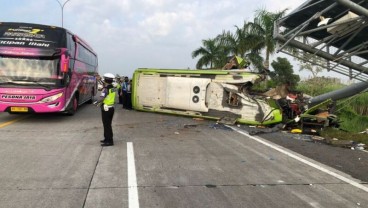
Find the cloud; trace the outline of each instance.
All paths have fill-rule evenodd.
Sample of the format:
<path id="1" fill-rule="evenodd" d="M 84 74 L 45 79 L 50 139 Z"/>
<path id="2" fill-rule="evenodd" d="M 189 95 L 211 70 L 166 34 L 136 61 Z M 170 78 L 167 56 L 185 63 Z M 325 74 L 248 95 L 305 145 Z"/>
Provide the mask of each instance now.
<path id="1" fill-rule="evenodd" d="M 288 1 L 286 5 L 284 0 L 270 0 L 272 1 L 268 1 L 266 8 L 271 11 L 280 11 L 286 9 L 288 9 L 288 12 L 290 12 L 295 9 L 303 3 L 305 1 L 298 0 Z"/>
<path id="2" fill-rule="evenodd" d="M 139 27 L 145 29 L 145 32 L 153 36 L 167 36 L 170 32 L 172 28 L 177 21 L 179 17 L 180 16 L 176 13 L 172 12 L 167 12 L 163 13 L 159 12 L 160 13 L 156 13 L 153 15 L 148 17 L 142 21 L 138 23 Z"/>
<path id="3" fill-rule="evenodd" d="M 195 68 L 196 60 L 192 59 L 191 52 L 202 45 L 202 40 L 215 37 L 224 30 L 235 31 L 235 25 L 241 26 L 245 20 L 253 20 L 254 13 L 257 9 L 266 8 L 271 11 L 276 11 L 291 6 L 296 7 L 302 0 L 285 1 L 281 0 L 153 0 L 71 0 L 64 6 L 64 26 L 84 39 L 95 49 L 99 56 L 100 69 L 101 73 L 109 72 L 131 75 L 136 68 L 141 67 L 180 68 Z M 0 15 L 1 19 L 7 21 L 21 21 L 55 25 L 60 26 L 60 7 L 55 0 L 19 0 L 21 3 L 7 4 Z M 18 4 L 24 5 L 20 8 Z"/>

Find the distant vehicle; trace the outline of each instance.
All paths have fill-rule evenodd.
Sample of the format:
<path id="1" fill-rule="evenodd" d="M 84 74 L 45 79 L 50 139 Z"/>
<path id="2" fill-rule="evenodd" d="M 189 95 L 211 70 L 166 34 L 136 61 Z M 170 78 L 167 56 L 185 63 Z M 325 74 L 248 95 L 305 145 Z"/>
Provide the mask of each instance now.
<path id="1" fill-rule="evenodd" d="M 142 111 L 164 113 L 187 116 L 230 121 L 240 123 L 258 125 L 258 124 L 267 125 L 279 123 L 282 121 L 282 114 L 281 110 L 274 99 L 269 98 L 248 93 L 248 89 L 264 75 L 249 72 L 242 70 L 185 70 L 163 69 L 136 69 L 133 75 L 132 103 L 134 109 Z"/>
<path id="2" fill-rule="evenodd" d="M 28 113 L 32 112 L 36 113 L 63 112 L 72 115 L 76 112 L 78 106 L 84 103 L 88 102 L 92 103 L 92 100 L 97 91 L 96 75 L 98 74 L 98 62 L 97 55 L 89 45 L 76 35 L 63 28 L 38 24 L 22 23 L 12 23 L 0 22 L 0 112 L 19 113 Z"/>

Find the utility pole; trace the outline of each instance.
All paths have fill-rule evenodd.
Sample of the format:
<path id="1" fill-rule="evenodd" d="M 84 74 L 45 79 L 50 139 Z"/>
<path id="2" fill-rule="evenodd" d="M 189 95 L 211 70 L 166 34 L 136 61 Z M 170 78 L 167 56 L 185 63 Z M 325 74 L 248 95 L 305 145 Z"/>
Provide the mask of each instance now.
<path id="1" fill-rule="evenodd" d="M 56 0 L 59 4 L 61 8 L 62 16 L 62 28 L 63 26 L 63 12 L 64 6 L 67 5 L 65 4 L 71 0 L 69 0 L 65 1 L 62 5 L 59 0 Z"/>

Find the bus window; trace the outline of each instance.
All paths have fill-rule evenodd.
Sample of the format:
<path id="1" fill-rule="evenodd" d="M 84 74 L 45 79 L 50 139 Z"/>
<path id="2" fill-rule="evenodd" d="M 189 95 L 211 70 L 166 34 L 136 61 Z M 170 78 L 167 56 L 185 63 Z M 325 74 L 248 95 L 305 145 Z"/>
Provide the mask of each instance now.
<path id="1" fill-rule="evenodd" d="M 75 43 L 73 39 L 71 34 L 68 33 L 67 36 L 67 46 L 69 50 L 70 55 L 73 59 L 75 56 Z"/>

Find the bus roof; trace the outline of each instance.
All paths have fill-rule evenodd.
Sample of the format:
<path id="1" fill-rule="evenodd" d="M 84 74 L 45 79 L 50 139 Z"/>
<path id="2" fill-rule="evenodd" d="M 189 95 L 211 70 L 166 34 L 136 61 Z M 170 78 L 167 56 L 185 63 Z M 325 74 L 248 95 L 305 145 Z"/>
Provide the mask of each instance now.
<path id="1" fill-rule="evenodd" d="M 50 37 L 44 37 L 42 40 L 41 35 L 37 37 L 39 37 L 41 41 L 50 42 L 50 40 L 57 42 L 52 46 L 56 48 L 65 47 L 65 41 L 62 40 L 66 38 L 64 34 L 69 33 L 74 37 L 75 41 L 81 44 L 89 50 L 95 54 L 96 54 L 90 45 L 80 37 L 67 29 L 60 27 L 49 25 L 37 24 L 33 23 L 17 22 L 0 22 L 0 41 L 3 35 L 9 28 L 14 27 L 12 32 L 17 33 L 11 37 L 21 37 L 19 38 L 35 37 L 37 33 L 41 33 L 39 29 L 46 29 L 44 36 L 48 35 Z M 26 31 L 27 28 L 33 30 Z M 0 44 L 1 47 L 5 45 Z M 32 36 L 29 34 L 33 34 Z"/>
<path id="2" fill-rule="evenodd" d="M 67 31 L 67 29 L 60 27 L 55 26 L 47 25 L 32 23 L 16 22 L 0 22 L 0 26 L 6 25 L 7 26 L 24 26 L 37 27 L 44 28 L 57 29 Z"/>

